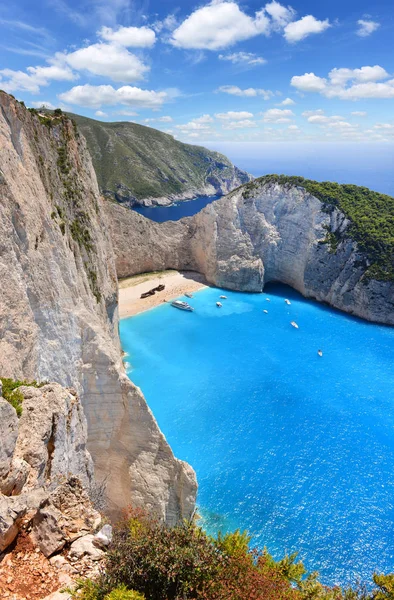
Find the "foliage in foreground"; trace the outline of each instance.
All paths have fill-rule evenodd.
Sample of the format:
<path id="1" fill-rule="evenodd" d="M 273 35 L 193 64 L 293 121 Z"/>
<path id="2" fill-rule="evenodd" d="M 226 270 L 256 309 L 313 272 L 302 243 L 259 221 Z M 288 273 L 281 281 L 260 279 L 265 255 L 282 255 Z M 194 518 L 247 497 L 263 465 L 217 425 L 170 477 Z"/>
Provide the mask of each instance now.
<path id="1" fill-rule="evenodd" d="M 374 575 L 374 582 L 377 588 L 368 594 L 364 588 L 344 590 L 338 587 L 328 588 L 319 582 L 317 573 L 307 574 L 301 562 L 296 562 L 296 553 L 276 562 L 266 550 L 260 552 L 250 548 L 250 538 L 246 532 L 236 532 L 212 538 L 194 523 L 183 523 L 170 528 L 140 511 L 132 510 L 116 529 L 112 545 L 107 555 L 105 567 L 101 575 L 95 580 L 81 580 L 72 595 L 75 600 L 312 600 L 394 600 L 394 575 Z"/>
<path id="2" fill-rule="evenodd" d="M 328 211 L 337 206 L 348 218 L 352 222 L 346 233 L 353 239 L 357 241 L 362 251 L 364 251 L 370 262 L 370 266 L 366 274 L 368 278 L 389 281 L 394 280 L 394 197 L 379 193 L 362 186 L 329 182 L 319 182 L 298 177 L 272 174 L 261 177 L 244 186 L 246 198 L 254 188 L 263 183 L 276 183 L 303 187 L 311 194 L 322 201 Z"/>
<path id="3" fill-rule="evenodd" d="M 20 417 L 22 413 L 22 408 L 23 396 L 18 388 L 23 386 L 27 386 L 40 387 L 45 384 L 40 384 L 35 381 L 30 382 L 26 381 L 15 380 L 7 378 L 0 378 L 2 385 L 2 397 L 6 400 L 13 406 L 16 411 L 18 417 Z"/>

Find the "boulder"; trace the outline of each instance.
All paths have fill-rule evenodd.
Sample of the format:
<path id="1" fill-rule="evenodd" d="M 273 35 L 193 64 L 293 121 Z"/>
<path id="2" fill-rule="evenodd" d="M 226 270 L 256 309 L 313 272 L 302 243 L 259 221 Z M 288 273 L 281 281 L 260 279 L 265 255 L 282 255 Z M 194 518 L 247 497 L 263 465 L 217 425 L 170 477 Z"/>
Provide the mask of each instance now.
<path id="1" fill-rule="evenodd" d="M 105 548 L 109 546 L 112 541 L 113 535 L 113 530 L 111 525 L 105 524 L 100 530 L 94 537 L 94 545 L 100 548 Z"/>
<path id="2" fill-rule="evenodd" d="M 71 560 L 77 560 L 81 558 L 86 555 L 92 560 L 99 560 L 103 557 L 104 553 L 101 549 L 97 548 L 95 544 L 95 536 L 90 534 L 82 537 L 73 542 L 70 548 L 69 555 Z"/>
<path id="3" fill-rule="evenodd" d="M 27 505 L 23 498 L 16 497 L 12 498 L 0 495 L 0 552 L 3 552 L 15 539 L 19 531 L 19 526 L 22 519 L 25 515 L 27 511 Z"/>
<path id="4" fill-rule="evenodd" d="M 72 541 L 97 528 L 101 520 L 100 514 L 93 509 L 88 496 L 81 483 L 77 478 L 73 477 L 56 488 L 41 504 L 33 520 L 32 538 L 46 557 L 51 556 L 63 548 L 65 544 Z"/>

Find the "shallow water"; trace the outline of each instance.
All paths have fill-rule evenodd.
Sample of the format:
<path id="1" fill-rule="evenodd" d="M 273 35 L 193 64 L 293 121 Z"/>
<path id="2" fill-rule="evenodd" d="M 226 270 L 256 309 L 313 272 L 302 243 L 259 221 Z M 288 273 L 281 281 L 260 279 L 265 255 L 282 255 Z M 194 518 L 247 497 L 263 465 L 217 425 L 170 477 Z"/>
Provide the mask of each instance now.
<path id="1" fill-rule="evenodd" d="M 394 329 L 367 323 L 303 298 L 285 286 L 273 285 L 262 294 L 247 294 L 209 289 L 198 292 L 193 299 L 194 313 L 186 313 L 165 305 L 121 322 L 121 336 L 132 380 L 141 387 L 163 431 L 177 456 L 191 463 L 196 470 L 199 482 L 199 510 L 208 531 L 247 528 L 259 547 L 266 546 L 278 559 L 286 552 L 297 551 L 309 570 L 320 570 L 323 582 L 344 584 L 359 579 L 367 582 L 374 570 L 394 572 Z M 219 310 L 215 304 L 222 292 L 228 296 Z M 293 319 L 299 324 L 298 331 L 289 324 Z M 324 351 L 321 359 L 316 352 L 320 347 Z M 284 302 L 284 297 L 292 300 L 289 307 Z"/>
<path id="2" fill-rule="evenodd" d="M 136 206 L 133 210 L 153 221 L 161 223 L 167 221 L 176 221 L 184 217 L 193 216 L 204 208 L 209 204 L 220 198 L 220 196 L 200 196 L 190 200 L 180 201 L 170 206 L 160 206 L 154 207 Z"/>

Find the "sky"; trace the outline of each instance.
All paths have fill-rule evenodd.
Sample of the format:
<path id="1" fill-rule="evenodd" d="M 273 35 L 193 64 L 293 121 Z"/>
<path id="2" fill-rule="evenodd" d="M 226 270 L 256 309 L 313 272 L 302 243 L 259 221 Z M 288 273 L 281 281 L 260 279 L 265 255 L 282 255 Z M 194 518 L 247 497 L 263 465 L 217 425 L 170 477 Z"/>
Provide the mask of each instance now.
<path id="1" fill-rule="evenodd" d="M 37 0 L 0 1 L 0 87 L 31 107 L 57 107 L 104 121 L 133 121 L 163 130 L 183 141 L 198 143 L 309 141 L 394 143 L 394 6 L 391 0 L 378 0 L 374 3 L 364 0 L 295 0 L 290 5 L 277 2 L 218 0 L 201 3 L 189 0 Z"/>

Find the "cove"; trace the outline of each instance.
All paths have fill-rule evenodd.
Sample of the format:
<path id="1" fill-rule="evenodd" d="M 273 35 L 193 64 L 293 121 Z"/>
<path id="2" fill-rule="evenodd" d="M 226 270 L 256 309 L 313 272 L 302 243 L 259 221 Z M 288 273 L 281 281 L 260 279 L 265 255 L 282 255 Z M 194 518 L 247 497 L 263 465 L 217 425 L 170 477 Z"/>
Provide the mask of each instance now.
<path id="1" fill-rule="evenodd" d="M 394 572 L 394 329 L 365 322 L 301 297 L 298 293 L 282 285 L 267 286 L 263 294 L 243 294 L 210 288 L 196 293 L 193 298 L 194 314 L 178 311 L 167 304 L 120 322 L 120 330 L 123 348 L 128 354 L 128 374 L 145 394 L 147 401 L 176 456 L 189 462 L 196 470 L 199 483 L 198 510 L 207 531 L 246 529 L 253 535 L 255 545 L 264 546 L 278 559 L 286 552 L 298 551 L 308 570 L 319 570 L 323 583 L 344 585 L 359 580 L 368 582 L 374 571 Z M 220 310 L 215 304 L 222 292 L 227 296 Z M 289 325 L 292 320 L 298 322 L 299 330 Z M 323 349 L 323 357 L 318 356 L 317 349 Z"/>
<path id="2" fill-rule="evenodd" d="M 161 223 L 167 221 L 177 221 L 184 217 L 192 216 L 196 214 L 206 206 L 211 203 L 220 198 L 222 196 L 201 196 L 189 200 L 179 201 L 170 206 L 153 206 L 155 207 L 137 206 L 133 207 L 134 210 L 143 216 L 157 222 Z"/>

